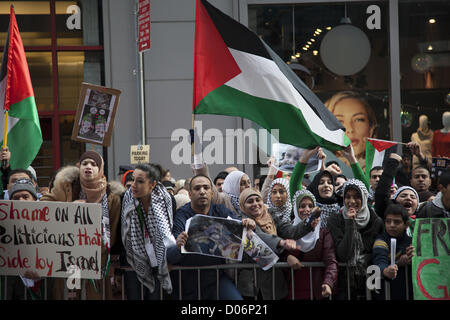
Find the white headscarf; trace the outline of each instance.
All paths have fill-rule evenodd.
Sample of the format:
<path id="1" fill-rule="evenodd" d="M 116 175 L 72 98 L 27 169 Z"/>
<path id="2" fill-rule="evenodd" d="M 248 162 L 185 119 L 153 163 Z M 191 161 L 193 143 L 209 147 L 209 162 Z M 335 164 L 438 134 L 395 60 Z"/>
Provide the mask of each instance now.
<path id="1" fill-rule="evenodd" d="M 232 195 L 236 196 L 238 199 L 240 195 L 240 182 L 242 177 L 245 173 L 241 171 L 233 171 L 227 175 L 222 186 L 222 191 L 226 193 L 231 196 Z"/>
<path id="2" fill-rule="evenodd" d="M 232 204 L 236 211 L 239 215 L 242 215 L 239 204 L 240 190 L 240 184 L 242 176 L 246 173 L 237 170 L 229 173 L 226 177 L 222 186 L 222 191 L 229 196 Z"/>
<path id="3" fill-rule="evenodd" d="M 363 182 L 357 179 L 350 179 L 344 183 L 343 188 L 344 202 L 344 206 L 342 209 L 344 219 L 348 219 L 347 214 L 348 209 L 345 205 L 345 195 L 349 188 L 356 189 L 361 196 L 361 207 L 357 213 L 355 221 L 358 229 L 362 229 L 369 223 L 370 219 L 370 211 L 367 204 L 368 196 L 368 192 Z"/>
<path id="4" fill-rule="evenodd" d="M 312 232 L 310 232 L 303 237 L 297 240 L 296 242 L 300 247 L 300 251 L 305 253 L 313 250 L 320 236 L 321 220 Z M 295 212 L 295 217 L 293 223 L 294 226 L 302 222 L 303 222 L 300 218 L 298 214 L 298 208 L 302 200 L 307 197 L 311 199 L 315 208 L 316 204 L 316 200 L 313 194 L 309 191 L 305 189 L 297 191 L 294 196 L 292 204 L 293 204 Z M 296 200 L 299 199 L 299 201 Z"/>

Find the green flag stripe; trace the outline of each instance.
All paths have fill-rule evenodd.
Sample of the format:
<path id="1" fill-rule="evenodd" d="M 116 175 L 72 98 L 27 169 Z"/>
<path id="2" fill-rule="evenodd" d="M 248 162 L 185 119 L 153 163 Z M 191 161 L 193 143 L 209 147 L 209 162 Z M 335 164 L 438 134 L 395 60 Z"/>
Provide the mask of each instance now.
<path id="1" fill-rule="evenodd" d="M 366 176 L 369 181 L 370 179 L 370 171 L 372 167 L 373 162 L 376 150 L 371 143 L 367 140 L 366 139 L 365 158 L 366 165 L 365 168 L 365 176 Z"/>
<path id="2" fill-rule="evenodd" d="M 25 119 L 30 120 L 38 124 L 39 124 L 39 119 L 35 102 L 35 100 L 34 96 L 30 96 L 10 106 L 9 115 L 9 116 L 21 119 Z"/>
<path id="3" fill-rule="evenodd" d="M 26 169 L 32 162 L 36 156 L 42 144 L 42 136 L 40 128 L 31 121 L 27 120 L 19 120 L 15 126 L 9 131 L 7 144 L 11 154 L 10 165 L 12 169 L 24 168 Z"/>
<path id="4" fill-rule="evenodd" d="M 194 110 L 194 114 L 213 114 L 243 117 L 255 122 L 270 131 L 270 129 L 279 129 L 279 142 L 307 148 L 313 148 L 319 145 L 331 151 L 342 150 L 342 146 L 332 143 L 306 129 L 313 125 L 306 122 L 300 110 L 289 104 L 253 96 L 242 92 L 229 86 L 223 85 L 210 93 L 202 99 Z M 346 135 L 344 143 L 347 147 L 350 143 L 350 141 Z M 298 130 L 301 130 L 300 135 Z"/>

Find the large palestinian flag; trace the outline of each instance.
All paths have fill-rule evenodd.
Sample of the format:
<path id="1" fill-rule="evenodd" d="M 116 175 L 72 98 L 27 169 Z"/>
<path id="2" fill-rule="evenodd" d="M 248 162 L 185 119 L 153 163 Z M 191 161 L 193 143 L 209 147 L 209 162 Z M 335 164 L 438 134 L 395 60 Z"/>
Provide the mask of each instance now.
<path id="1" fill-rule="evenodd" d="M 42 142 L 42 136 L 29 70 L 13 7 L 11 5 L 10 14 L 10 24 L 4 49 L 1 69 L 0 74 L 0 104 L 5 111 L 9 111 L 7 145 L 11 153 L 10 165 L 12 169 L 22 168 L 26 169 L 32 162 L 40 149 Z M 3 141 L 5 118 L 4 112 L 0 112 L 0 133 Z"/>
<path id="2" fill-rule="evenodd" d="M 349 145 L 350 141 L 345 135 L 343 126 L 323 104 L 319 99 L 273 51 L 254 33 L 217 9 L 204 0 L 197 0 L 196 7 L 193 114 L 216 114 L 242 117 L 253 121 L 268 130 L 279 129 L 279 142 L 305 148 L 312 148 L 319 145 L 333 151 L 339 150 Z"/>

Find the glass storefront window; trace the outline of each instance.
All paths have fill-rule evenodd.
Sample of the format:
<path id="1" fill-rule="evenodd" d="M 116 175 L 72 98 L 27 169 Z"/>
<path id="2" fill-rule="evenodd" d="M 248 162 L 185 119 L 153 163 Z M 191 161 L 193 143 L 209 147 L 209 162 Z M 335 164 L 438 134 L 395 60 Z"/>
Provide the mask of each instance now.
<path id="1" fill-rule="evenodd" d="M 62 116 L 59 118 L 60 134 L 61 138 L 60 142 L 61 146 L 60 147 L 61 153 L 62 165 L 75 165 L 78 160 L 83 153 L 85 149 L 84 143 L 78 142 L 71 139 L 72 131 L 75 115 L 69 115 L 67 116 Z"/>
<path id="2" fill-rule="evenodd" d="M 51 28 L 50 5 L 50 1 L 0 1 L 0 31 L 0 44 L 2 47 L 5 43 L 9 24 L 10 4 L 14 5 L 14 10 L 24 46 L 47 46 L 51 45 Z"/>
<path id="3" fill-rule="evenodd" d="M 47 187 L 53 174 L 54 166 L 53 155 L 52 132 L 52 118 L 40 118 L 40 125 L 43 137 L 43 142 L 41 147 L 31 166 L 36 170 L 38 183 L 39 187 Z"/>
<path id="4" fill-rule="evenodd" d="M 78 103 L 81 85 L 82 81 L 96 84 L 102 84 L 102 79 L 101 75 L 103 71 L 103 53 L 90 51 L 84 52 L 66 52 L 58 52 L 59 101 L 59 110 L 76 110 Z"/>
<path id="5" fill-rule="evenodd" d="M 59 110 L 76 110 L 78 103 L 81 85 L 84 79 L 84 52 L 58 52 L 58 57 L 59 103 Z"/>
<path id="6" fill-rule="evenodd" d="M 52 64 L 51 52 L 26 52 L 26 55 L 33 87 L 38 112 L 47 111 L 52 111 L 54 107 L 53 96 L 53 87 Z"/>
<path id="7" fill-rule="evenodd" d="M 365 169 L 365 142 L 367 137 L 390 139 L 389 114 L 389 25 L 388 5 L 386 1 L 372 1 L 374 2 L 324 3 L 317 3 L 285 5 L 248 5 L 249 28 L 256 32 L 293 70 L 316 94 L 345 127 L 347 136 L 351 139 L 355 153 L 362 168 Z M 379 11 L 375 28 L 366 10 L 370 5 L 376 6 Z"/>
<path id="8" fill-rule="evenodd" d="M 102 44 L 101 29 L 101 8 L 100 8 L 97 0 L 82 0 L 78 1 L 55 1 L 57 40 L 57 46 L 67 45 L 76 46 L 96 46 Z"/>
<path id="9" fill-rule="evenodd" d="M 400 65 L 401 76 L 402 134 L 404 142 L 413 140 L 419 142 L 423 150 L 429 158 L 440 155 L 450 157 L 450 149 L 446 147 L 447 153 L 439 150 L 440 138 L 436 131 L 443 127 L 442 119 L 443 113 L 450 110 L 450 42 L 449 38 L 450 32 L 450 1 L 400 1 L 399 7 Z M 415 164 L 419 162 L 414 159 Z"/>

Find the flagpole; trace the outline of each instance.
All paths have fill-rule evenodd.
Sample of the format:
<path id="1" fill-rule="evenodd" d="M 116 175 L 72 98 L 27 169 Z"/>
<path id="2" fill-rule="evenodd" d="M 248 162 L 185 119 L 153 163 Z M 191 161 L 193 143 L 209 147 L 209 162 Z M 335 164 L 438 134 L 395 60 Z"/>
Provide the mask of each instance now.
<path id="1" fill-rule="evenodd" d="M 8 124 L 8 111 L 5 111 L 5 117 L 4 132 L 3 145 L 2 149 L 8 148 L 7 147 L 7 142 Z M 7 162 L 6 160 L 2 160 L 2 167 L 6 167 Z"/>
<path id="2" fill-rule="evenodd" d="M 370 140 L 385 142 L 387 142 L 399 144 L 404 145 L 408 145 L 408 143 L 406 143 L 394 141 L 385 140 L 373 138 L 367 138 Z"/>
<path id="3" fill-rule="evenodd" d="M 192 113 L 192 121 L 191 138 L 191 153 L 192 159 L 194 158 L 195 150 L 195 134 L 194 130 L 195 120 L 195 113 Z"/>

